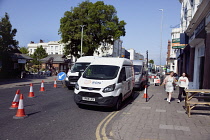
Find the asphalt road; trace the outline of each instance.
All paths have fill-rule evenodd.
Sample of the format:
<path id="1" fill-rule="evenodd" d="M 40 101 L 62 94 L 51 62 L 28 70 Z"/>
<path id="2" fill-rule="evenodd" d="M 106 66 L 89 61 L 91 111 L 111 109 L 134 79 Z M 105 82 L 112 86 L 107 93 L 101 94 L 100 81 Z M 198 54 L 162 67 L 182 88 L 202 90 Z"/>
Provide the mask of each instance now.
<path id="1" fill-rule="evenodd" d="M 33 87 L 36 98 L 27 98 L 29 91 L 29 85 L 25 85 L 17 87 L 5 88 L 0 88 L 0 140 L 64 140 L 92 140 L 96 139 L 95 133 L 97 127 L 102 120 L 112 112 L 112 110 L 108 109 L 92 107 L 88 107 L 84 109 L 79 108 L 74 102 L 73 97 L 73 91 L 63 87 L 59 82 L 58 84 L 58 88 L 53 88 L 53 83 L 45 83 L 46 92 L 39 92 L 40 84 L 35 84 Z M 16 113 L 17 109 L 13 110 L 9 109 L 17 89 L 19 89 L 24 96 L 24 106 L 25 112 L 28 116 L 28 118 L 16 120 L 12 118 Z"/>

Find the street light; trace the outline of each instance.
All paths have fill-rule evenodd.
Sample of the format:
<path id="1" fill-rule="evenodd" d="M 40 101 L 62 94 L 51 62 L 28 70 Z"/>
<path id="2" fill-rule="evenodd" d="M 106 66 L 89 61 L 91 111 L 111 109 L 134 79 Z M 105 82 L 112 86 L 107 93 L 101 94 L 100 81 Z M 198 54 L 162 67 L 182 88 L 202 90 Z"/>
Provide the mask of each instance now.
<path id="1" fill-rule="evenodd" d="M 83 40 L 83 30 L 84 26 L 87 26 L 85 25 L 79 25 L 82 27 L 81 38 L 81 55 L 82 57 L 82 52 Z"/>
<path id="2" fill-rule="evenodd" d="M 159 72 L 161 68 L 161 59 L 162 45 L 162 35 L 163 21 L 163 9 L 159 9 L 159 11 L 162 11 L 161 20 L 160 34 L 160 63 Z"/>

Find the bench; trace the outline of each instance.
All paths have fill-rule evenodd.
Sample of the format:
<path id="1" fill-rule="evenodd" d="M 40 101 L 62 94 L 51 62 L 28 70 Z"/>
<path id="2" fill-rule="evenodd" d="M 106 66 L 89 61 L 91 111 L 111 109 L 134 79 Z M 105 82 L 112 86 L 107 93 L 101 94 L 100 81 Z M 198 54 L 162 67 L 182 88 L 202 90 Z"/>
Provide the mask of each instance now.
<path id="1" fill-rule="evenodd" d="M 210 101 L 207 99 L 210 99 L 210 97 L 208 96 L 196 96 L 198 97 L 194 96 L 193 99 L 197 99 L 198 100 L 194 100 L 186 101 L 186 107 L 187 105 L 186 111 L 188 115 L 189 118 L 191 114 L 191 110 L 195 107 L 197 106 L 195 105 L 209 105 L 210 107 Z M 207 101 L 202 101 L 205 100 Z"/>

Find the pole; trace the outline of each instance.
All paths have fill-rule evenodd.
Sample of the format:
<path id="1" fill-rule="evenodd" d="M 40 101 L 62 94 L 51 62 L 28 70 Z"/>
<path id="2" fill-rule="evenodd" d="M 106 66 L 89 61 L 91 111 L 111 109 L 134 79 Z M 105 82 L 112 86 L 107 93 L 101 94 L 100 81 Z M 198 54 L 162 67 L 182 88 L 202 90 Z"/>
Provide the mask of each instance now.
<path id="1" fill-rule="evenodd" d="M 147 61 L 147 67 L 146 80 L 146 97 L 147 97 L 148 97 L 147 88 L 148 90 L 147 86 L 148 88 L 148 50 L 146 51 Z M 146 99 L 146 102 L 148 102 L 147 98 Z"/>
<path id="2" fill-rule="evenodd" d="M 162 53 L 161 55 L 162 51 L 162 35 L 163 21 L 163 9 L 159 9 L 161 12 L 162 10 L 161 20 L 160 33 L 160 63 L 159 72 L 162 72 L 160 71 L 161 69 L 161 57 Z"/>
<path id="3" fill-rule="evenodd" d="M 82 57 L 82 53 L 83 41 L 83 29 L 85 25 L 79 25 L 82 27 L 81 38 L 81 55 Z"/>

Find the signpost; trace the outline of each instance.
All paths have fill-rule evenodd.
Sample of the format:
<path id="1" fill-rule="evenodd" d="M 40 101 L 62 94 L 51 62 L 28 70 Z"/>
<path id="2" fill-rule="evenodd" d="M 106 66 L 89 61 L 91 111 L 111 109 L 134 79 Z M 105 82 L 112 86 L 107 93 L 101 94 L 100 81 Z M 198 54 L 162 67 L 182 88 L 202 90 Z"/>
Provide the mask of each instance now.
<path id="1" fill-rule="evenodd" d="M 61 72 L 57 74 L 57 79 L 61 81 L 65 79 L 66 77 L 66 73 L 62 72 Z"/>

